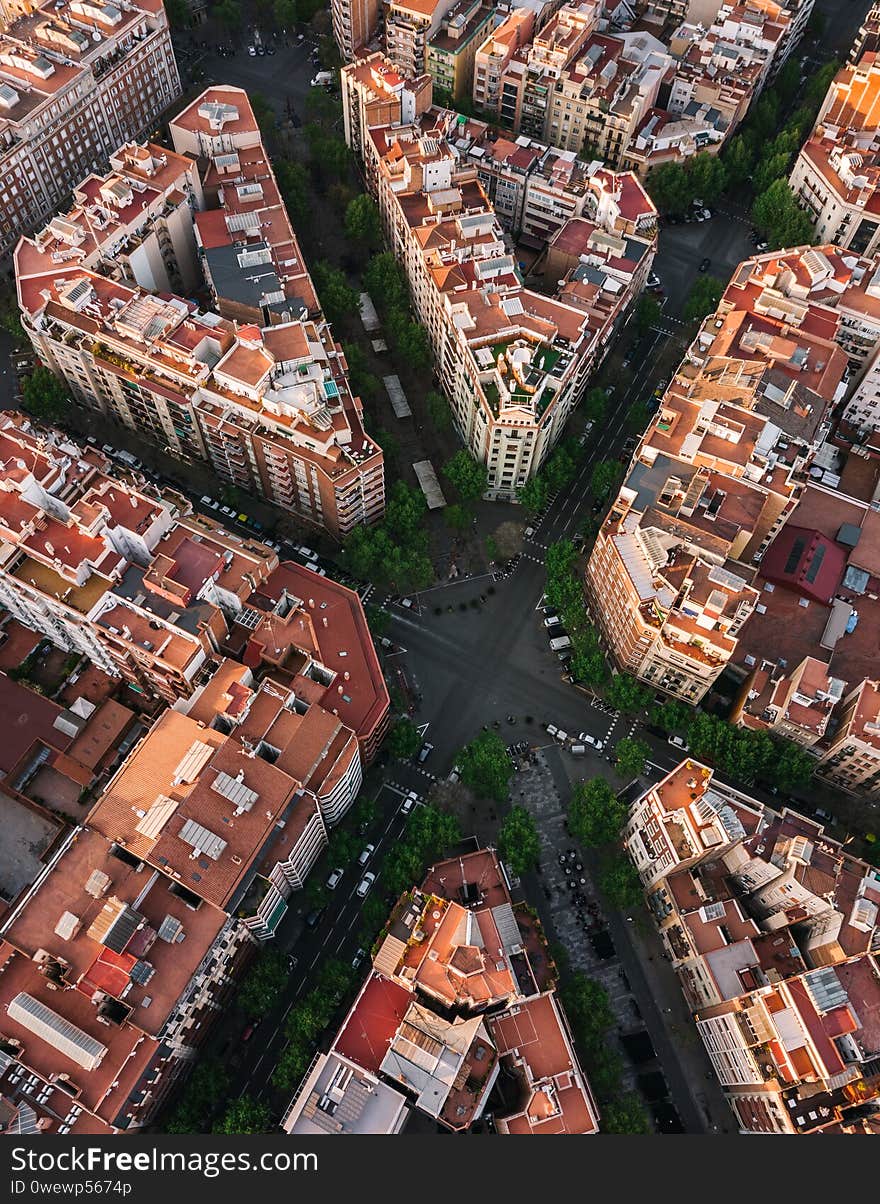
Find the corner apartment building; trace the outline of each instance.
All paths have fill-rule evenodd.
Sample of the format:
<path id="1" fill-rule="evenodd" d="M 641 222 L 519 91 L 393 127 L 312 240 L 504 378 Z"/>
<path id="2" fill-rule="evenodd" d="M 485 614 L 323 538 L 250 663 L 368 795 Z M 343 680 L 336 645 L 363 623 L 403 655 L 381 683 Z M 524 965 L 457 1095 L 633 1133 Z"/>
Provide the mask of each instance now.
<path id="1" fill-rule="evenodd" d="M 471 96 L 473 88 L 475 56 L 495 18 L 494 8 L 481 0 L 460 0 L 444 15 L 439 30 L 428 41 L 425 69 L 431 76 L 435 88 L 440 89 L 456 102 Z"/>
<path id="2" fill-rule="evenodd" d="M 816 823 L 786 808 L 779 813 L 721 783 L 706 766 L 687 759 L 632 804 L 624 833 L 625 845 L 639 873 L 669 961 L 677 973 L 699 1035 L 743 1133 L 861 1133 L 874 1131 L 880 1114 L 880 1031 L 875 1020 L 880 999 L 880 968 L 876 960 L 880 879 L 877 870 L 852 857 Z"/>
<path id="3" fill-rule="evenodd" d="M 877 115 L 880 104 L 880 60 L 872 50 L 864 54 L 857 63 L 841 68 L 831 85 L 819 112 L 813 131 L 799 152 L 790 176 L 790 184 L 799 202 L 815 222 L 817 239 L 823 242 L 832 242 L 859 255 L 876 255 L 880 247 L 880 168 L 877 161 L 879 148 Z"/>
<path id="4" fill-rule="evenodd" d="M 380 18 L 380 0 L 331 0 L 331 16 L 333 36 L 343 61 L 350 61 L 357 57 L 357 52 L 369 43 L 378 31 Z"/>
<path id="5" fill-rule="evenodd" d="M 875 799 L 880 795 L 880 684 L 875 680 L 866 679 L 842 699 L 833 734 L 822 748 L 816 774 L 840 788 Z"/>
<path id="6" fill-rule="evenodd" d="M 595 239 L 587 262 L 579 263 L 553 299 L 523 288 L 499 223 L 473 167 L 463 163 L 444 135 L 453 114 L 426 113 L 421 124 L 371 129 L 361 144 L 367 178 L 376 180 L 379 205 L 390 248 L 406 269 L 415 308 L 432 342 L 439 377 L 448 394 L 459 433 L 474 456 L 488 466 L 489 488 L 496 497 L 510 498 L 537 471 L 552 449 L 625 311 L 649 271 L 654 249 L 653 233 L 624 239 L 608 231 L 607 241 L 598 232 L 599 220 L 613 221 L 614 205 L 600 205 L 600 193 L 615 188 L 598 173 L 593 186 Z M 346 96 L 361 103 L 365 92 L 383 87 L 382 62 L 378 56 L 343 69 Z M 348 82 L 353 75 L 362 82 L 360 92 Z M 363 121 L 348 121 L 347 128 L 360 129 Z"/>
<path id="7" fill-rule="evenodd" d="M 281 1124 L 290 1134 L 399 1133 L 415 1109 L 446 1131 L 466 1132 L 485 1112 L 503 1068 L 510 1088 L 493 1109 L 493 1123 L 498 1134 L 591 1134 L 598 1131 L 598 1112 L 589 1086 L 579 1066 L 565 1018 L 546 973 L 546 957 L 536 958 L 534 969 L 502 866 L 492 850 L 482 850 L 433 866 L 421 888 L 403 897 L 393 910 L 384 939 L 375 953 L 373 968 L 327 1054 L 317 1054 Z"/>
<path id="8" fill-rule="evenodd" d="M 118 8 L 82 0 L 49 0 L 40 6 L 25 4 L 20 14 L 9 12 L 9 23 L 0 37 L 0 259 L 6 259 L 20 236 L 36 228 L 89 172 L 101 168 L 117 148 L 148 133 L 181 90 L 165 9 L 159 0 L 148 0 Z"/>
<path id="9" fill-rule="evenodd" d="M 75 206 L 15 250 L 17 285 L 23 324 L 41 361 L 64 379 L 78 401 L 150 436 L 179 458 L 208 460 L 222 482 L 253 492 L 340 538 L 360 523 L 376 522 L 384 511 L 384 470 L 381 449 L 365 434 L 361 400 L 351 393 L 345 359 L 320 311 L 315 291 L 281 200 L 246 95 L 238 89 L 210 89 L 171 123 L 178 153 L 128 145 L 116 152 L 108 176 L 86 178 L 75 195 Z M 173 290 L 189 291 L 204 269 L 219 312 L 203 311 Z"/>
<path id="10" fill-rule="evenodd" d="M 760 256 L 739 266 L 715 314 L 706 319 L 664 397 L 598 537 L 587 567 L 586 586 L 592 611 L 616 664 L 679 697 L 697 703 L 726 664 L 741 664 L 746 678 L 760 664 L 752 633 L 763 628 L 768 605 L 764 591 L 789 584 L 784 571 L 793 555 L 792 580 L 808 550 L 809 539 L 784 551 L 781 541 L 809 478 L 824 473 L 812 460 L 829 432 L 828 411 L 845 393 L 853 340 L 846 324 L 850 314 L 869 315 L 865 285 L 871 286 L 871 265 L 847 260 L 833 247 Z M 774 690 L 787 674 L 774 665 L 771 677 Z M 829 554 L 827 573 L 844 564 Z M 810 597 L 801 592 L 800 608 L 810 605 Z M 835 670 L 832 677 L 846 681 L 849 674 Z M 760 696 L 770 681 L 755 686 Z M 831 598 L 814 599 L 825 608 Z M 804 647 L 793 666 L 811 649 Z"/>

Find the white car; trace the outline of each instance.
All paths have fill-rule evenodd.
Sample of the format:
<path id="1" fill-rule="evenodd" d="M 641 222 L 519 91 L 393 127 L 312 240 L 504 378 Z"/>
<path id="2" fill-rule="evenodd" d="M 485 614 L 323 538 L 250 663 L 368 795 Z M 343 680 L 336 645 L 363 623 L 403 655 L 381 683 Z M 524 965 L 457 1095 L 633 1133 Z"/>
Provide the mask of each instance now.
<path id="1" fill-rule="evenodd" d="M 568 739 L 568 734 L 559 728 L 556 733 L 554 738 L 561 744 L 565 744 Z"/>
<path id="2" fill-rule="evenodd" d="M 598 752 L 602 751 L 604 747 L 604 742 L 600 739 L 586 732 L 580 732 L 578 738 L 580 742 L 591 746 Z"/>
<path id="3" fill-rule="evenodd" d="M 689 746 L 682 736 L 675 735 L 670 735 L 668 738 L 668 744 L 676 748 L 685 753 L 689 751 Z"/>
<path id="4" fill-rule="evenodd" d="M 366 872 L 358 885 L 356 893 L 358 897 L 364 898 L 368 893 L 374 883 L 376 875 L 371 872 Z"/>
<path id="5" fill-rule="evenodd" d="M 252 45 L 247 46 L 247 52 L 249 56 L 254 57 L 257 55 L 256 48 Z"/>
<path id="6" fill-rule="evenodd" d="M 547 733 L 550 737 L 555 739 L 557 737 L 559 730 L 556 726 L 552 724 L 548 724 L 546 728 Z"/>
<path id="7" fill-rule="evenodd" d="M 371 844 L 367 844 L 358 857 L 358 864 L 362 867 L 366 865 L 375 850 L 375 845 Z"/>
<path id="8" fill-rule="evenodd" d="M 661 286 L 661 278 L 653 272 L 648 275 L 647 282 L 647 288 L 656 288 Z"/>
<path id="9" fill-rule="evenodd" d="M 550 628 L 559 625 L 560 621 L 558 614 L 552 614 L 544 618 L 543 622 L 544 628 Z"/>
<path id="10" fill-rule="evenodd" d="M 343 869 L 339 868 L 334 868 L 331 872 L 327 880 L 326 885 L 327 889 L 331 890 L 335 890 L 344 873 Z"/>
<path id="11" fill-rule="evenodd" d="M 407 816 L 412 810 L 418 801 L 418 795 L 413 791 L 409 791 L 404 800 L 400 808 L 400 813 Z"/>

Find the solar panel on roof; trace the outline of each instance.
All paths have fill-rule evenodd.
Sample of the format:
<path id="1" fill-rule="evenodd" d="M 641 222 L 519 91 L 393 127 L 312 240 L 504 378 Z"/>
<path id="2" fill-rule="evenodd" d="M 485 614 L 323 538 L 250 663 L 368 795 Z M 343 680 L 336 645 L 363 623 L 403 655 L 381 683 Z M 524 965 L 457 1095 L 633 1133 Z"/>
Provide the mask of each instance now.
<path id="1" fill-rule="evenodd" d="M 107 1051 L 107 1047 L 74 1024 L 59 1015 L 40 1001 L 25 992 L 21 992 L 12 999 L 7 1008 L 8 1017 L 49 1044 L 60 1053 L 69 1058 L 84 1069 L 93 1070 L 99 1066 Z"/>
<path id="2" fill-rule="evenodd" d="M 156 969 L 151 964 L 145 961 L 140 960 L 135 963 L 130 972 L 130 977 L 133 982 L 139 985 L 146 985 L 154 975 Z"/>
<path id="3" fill-rule="evenodd" d="M 176 768 L 173 781 L 174 785 L 193 782 L 212 755 L 214 750 L 211 746 L 201 741 L 196 740 Z"/>
<path id="4" fill-rule="evenodd" d="M 137 929 L 141 922 L 141 916 L 131 908 L 126 905 L 119 913 L 108 929 L 102 940 L 105 947 L 117 953 L 123 952 Z"/>
<path id="5" fill-rule="evenodd" d="M 212 789 L 233 803 L 237 809 L 250 810 L 259 797 L 257 792 L 246 786 L 243 780 L 232 776 L 223 771 L 218 772 L 212 785 Z"/>
<path id="6" fill-rule="evenodd" d="M 179 833 L 180 838 L 197 850 L 216 861 L 220 856 L 227 846 L 227 842 L 192 819 L 187 819 Z"/>

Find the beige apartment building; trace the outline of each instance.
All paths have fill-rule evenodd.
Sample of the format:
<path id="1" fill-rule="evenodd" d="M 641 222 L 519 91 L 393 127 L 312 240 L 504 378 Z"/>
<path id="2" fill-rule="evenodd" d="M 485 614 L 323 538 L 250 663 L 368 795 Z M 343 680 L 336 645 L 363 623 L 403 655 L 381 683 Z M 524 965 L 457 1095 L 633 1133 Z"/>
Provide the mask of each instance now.
<path id="1" fill-rule="evenodd" d="M 862 1134 L 876 1132 L 880 1083 L 876 1058 L 879 1042 L 871 1016 L 880 1002 L 880 978 L 876 958 L 880 901 L 880 873 L 852 856 L 816 822 L 785 807 L 779 814 L 719 781 L 708 767 L 687 759 L 632 803 L 624 832 L 625 845 L 642 880 L 667 958 L 676 972 L 696 1029 L 742 1133 Z"/>
<path id="2" fill-rule="evenodd" d="M 819 113 L 812 133 L 801 149 L 791 173 L 790 184 L 799 201 L 815 222 L 817 239 L 821 242 L 832 242 L 861 255 L 876 255 L 880 247 L 880 169 L 877 165 L 878 137 L 878 112 L 880 108 L 880 62 L 875 51 L 865 53 L 858 63 L 841 68 L 831 85 Z"/>
<path id="3" fill-rule="evenodd" d="M 358 524 L 376 521 L 385 510 L 382 450 L 364 433 L 361 400 L 351 393 L 344 357 L 320 311 L 313 285 L 274 181 L 247 98 L 237 89 L 211 89 L 176 118 L 171 129 L 179 153 L 166 153 L 156 146 L 121 148 L 108 177 L 89 177 L 75 193 L 76 206 L 16 249 L 17 286 L 24 325 L 42 362 L 65 379 L 78 400 L 155 439 L 177 457 L 209 461 L 222 482 L 258 494 L 340 538 Z M 168 293 L 179 288 L 187 295 L 204 270 L 219 312 L 200 312 L 194 303 Z M 203 180 L 189 155 L 209 156 Z"/>
<path id="4" fill-rule="evenodd" d="M 89 172 L 103 168 L 116 149 L 151 132 L 161 114 L 180 94 L 180 82 L 164 7 L 153 0 L 117 8 L 84 0 L 51 0 L 39 6 L 30 5 L 0 33 L 0 259 L 9 255 L 19 236 L 36 228 Z"/>
<path id="5" fill-rule="evenodd" d="M 333 35 L 343 61 L 350 61 L 355 58 L 358 50 L 367 45 L 378 31 L 381 6 L 378 0 L 331 0 L 331 15 Z"/>
<path id="6" fill-rule="evenodd" d="M 473 102 L 479 112 L 505 119 L 503 123 L 512 127 L 507 113 L 501 113 L 502 95 L 501 81 L 515 53 L 530 43 L 535 26 L 535 12 L 527 8 L 516 8 L 494 29 L 489 31 L 488 35 L 475 52 L 473 84 Z"/>
<path id="7" fill-rule="evenodd" d="M 835 732 L 822 751 L 816 773 L 837 787 L 873 798 L 880 797 L 880 682 L 866 679 L 843 699 L 836 721 Z"/>
<path id="8" fill-rule="evenodd" d="M 414 77 L 424 73 L 428 66 L 428 47 L 431 40 L 440 30 L 443 19 L 453 6 L 456 0 L 388 0 L 385 9 L 385 53 L 396 69 L 405 76 Z"/>

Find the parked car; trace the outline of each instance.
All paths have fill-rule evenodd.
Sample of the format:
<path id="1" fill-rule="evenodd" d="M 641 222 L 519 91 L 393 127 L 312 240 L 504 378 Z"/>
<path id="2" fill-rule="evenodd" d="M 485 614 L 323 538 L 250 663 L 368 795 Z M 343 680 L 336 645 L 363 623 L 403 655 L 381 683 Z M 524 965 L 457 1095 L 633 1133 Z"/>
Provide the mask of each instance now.
<path id="1" fill-rule="evenodd" d="M 769 244 L 765 241 L 761 241 L 756 244 L 756 252 L 762 253 L 768 250 L 768 246 Z"/>
<path id="2" fill-rule="evenodd" d="M 581 732 L 578 737 L 579 741 L 593 747 L 597 752 L 601 752 L 604 747 L 604 742 L 600 739 L 586 732 Z"/>
<path id="3" fill-rule="evenodd" d="M 711 260 L 706 256 L 701 262 L 699 266 L 699 272 L 704 273 L 708 270 L 711 265 Z"/>
<path id="4" fill-rule="evenodd" d="M 418 800 L 418 796 L 414 791 L 410 791 L 404 799 L 400 809 L 401 814 L 408 815 L 416 804 Z"/>
<path id="5" fill-rule="evenodd" d="M 655 273 L 651 272 L 648 276 L 647 281 L 647 287 L 652 289 L 661 287 L 661 278 Z"/>
<path id="6" fill-rule="evenodd" d="M 353 969 L 357 969 L 362 963 L 366 955 L 364 948 L 358 948 L 353 957 L 351 964 Z"/>
<path id="7" fill-rule="evenodd" d="M 375 851 L 375 845 L 371 843 L 366 845 L 359 855 L 358 858 L 358 863 L 361 867 L 365 866 Z"/>
<path id="8" fill-rule="evenodd" d="M 371 872 L 367 872 L 361 880 L 357 888 L 357 896 L 363 898 L 367 895 L 375 880 L 376 875 Z"/>
<path id="9" fill-rule="evenodd" d="M 257 53 L 256 47 L 252 45 L 248 45 L 247 50 L 248 55 L 252 57 L 256 57 Z"/>
<path id="10" fill-rule="evenodd" d="M 559 730 L 556 726 L 552 724 L 547 724 L 546 729 L 547 733 L 550 737 L 555 739 L 557 735 Z"/>
<path id="11" fill-rule="evenodd" d="M 424 742 L 418 754 L 418 759 L 419 763 L 424 763 L 428 758 L 433 750 L 433 744 L 429 742 Z"/>
<path id="12" fill-rule="evenodd" d="M 544 627 L 549 628 L 553 627 L 559 624 L 559 617 L 557 613 L 554 612 L 543 619 L 543 623 Z"/>
<path id="13" fill-rule="evenodd" d="M 676 748 L 685 753 L 689 752 L 689 746 L 682 736 L 672 734 L 668 738 L 668 744 Z"/>
<path id="14" fill-rule="evenodd" d="M 256 1026 L 255 1024 L 249 1024 L 243 1029 L 240 1040 L 243 1042 L 249 1041 L 252 1036 Z"/>
<path id="15" fill-rule="evenodd" d="M 309 912 L 305 918 L 305 924 L 310 928 L 315 928 L 318 924 L 323 915 L 325 908 L 317 908 Z"/>
<path id="16" fill-rule="evenodd" d="M 343 876 L 343 869 L 339 868 L 334 868 L 331 872 L 326 882 L 327 889 L 334 890 Z"/>
<path id="17" fill-rule="evenodd" d="M 568 735 L 564 730 L 558 729 L 554 737 L 558 743 L 562 744 L 566 743 L 568 739 Z"/>

